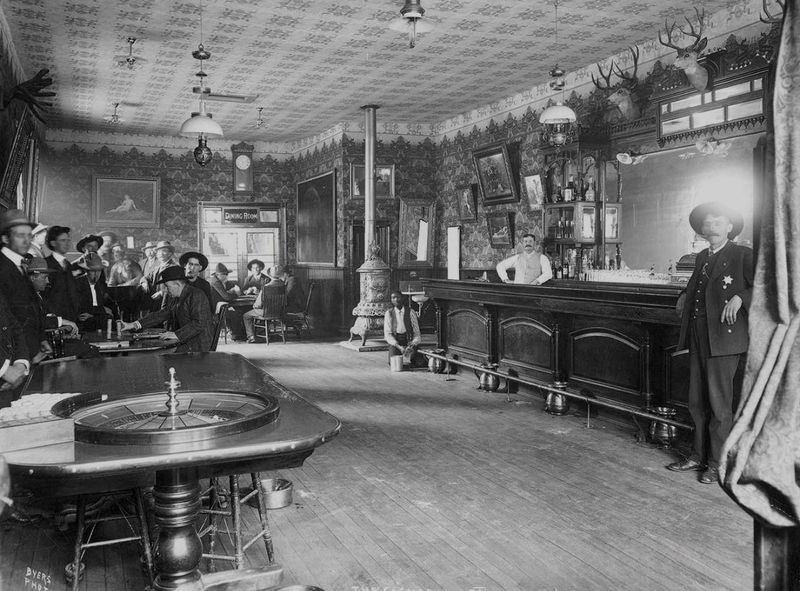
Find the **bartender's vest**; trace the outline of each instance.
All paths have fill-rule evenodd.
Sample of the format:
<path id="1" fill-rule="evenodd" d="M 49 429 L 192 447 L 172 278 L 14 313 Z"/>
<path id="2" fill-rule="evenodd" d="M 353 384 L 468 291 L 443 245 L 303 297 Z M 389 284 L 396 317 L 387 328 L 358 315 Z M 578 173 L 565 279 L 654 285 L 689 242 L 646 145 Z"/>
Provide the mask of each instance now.
<path id="1" fill-rule="evenodd" d="M 519 284 L 530 284 L 540 276 L 542 272 L 541 259 L 541 253 L 535 252 L 531 255 L 521 253 L 517 255 L 517 260 L 514 266 L 515 270 L 515 276 L 514 283 Z"/>

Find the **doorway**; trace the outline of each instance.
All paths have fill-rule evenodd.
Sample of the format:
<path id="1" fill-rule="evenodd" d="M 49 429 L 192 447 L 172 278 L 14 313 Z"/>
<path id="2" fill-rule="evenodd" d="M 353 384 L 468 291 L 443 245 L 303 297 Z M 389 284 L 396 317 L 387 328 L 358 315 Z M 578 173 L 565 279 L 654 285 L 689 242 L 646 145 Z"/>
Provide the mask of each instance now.
<path id="1" fill-rule="evenodd" d="M 278 264 L 285 264 L 286 256 L 284 210 L 279 206 L 263 204 L 228 204 L 201 202 L 198 205 L 199 235 L 199 248 L 209 259 L 209 274 L 215 271 L 216 265 L 220 263 L 226 266 L 230 272 L 230 277 L 242 285 L 247 275 L 247 262 L 253 259 L 259 259 L 265 263 L 265 269 Z"/>

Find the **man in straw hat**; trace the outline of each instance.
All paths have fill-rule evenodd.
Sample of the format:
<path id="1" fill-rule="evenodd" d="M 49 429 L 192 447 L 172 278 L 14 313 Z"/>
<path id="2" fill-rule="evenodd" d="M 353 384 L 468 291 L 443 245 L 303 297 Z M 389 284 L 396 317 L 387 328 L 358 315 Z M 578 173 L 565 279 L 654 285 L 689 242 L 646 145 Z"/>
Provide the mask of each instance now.
<path id="1" fill-rule="evenodd" d="M 750 305 L 754 274 L 752 250 L 731 242 L 743 230 L 743 219 L 740 213 L 723 203 L 709 202 L 694 207 L 689 218 L 691 227 L 708 241 L 710 247 L 697 254 L 694 271 L 675 308 L 682 319 L 678 350 L 688 346 L 690 354 L 689 408 L 695 427 L 691 456 L 687 459 L 669 464 L 667 468 L 674 471 L 702 470 L 700 482 L 710 484 L 718 481 L 718 467 L 722 446 L 732 426 L 735 394 L 734 378 L 741 359 L 748 349 L 748 325 L 747 312 Z"/>
<path id="2" fill-rule="evenodd" d="M 167 322 L 170 330 L 162 334 L 161 338 L 167 340 L 178 339 L 175 353 L 210 351 L 214 329 L 213 319 L 205 295 L 198 289 L 188 284 L 182 268 L 175 266 L 165 268 L 158 282 L 165 284 L 169 297 L 165 307 L 144 317 L 140 320 L 130 323 L 122 323 L 123 330 L 138 330 L 149 327 L 155 327 Z"/>
<path id="3" fill-rule="evenodd" d="M 49 226 L 39 223 L 32 229 L 32 239 L 28 253 L 32 256 L 44 258 L 50 254 L 44 243 L 45 243 L 46 232 Z"/>

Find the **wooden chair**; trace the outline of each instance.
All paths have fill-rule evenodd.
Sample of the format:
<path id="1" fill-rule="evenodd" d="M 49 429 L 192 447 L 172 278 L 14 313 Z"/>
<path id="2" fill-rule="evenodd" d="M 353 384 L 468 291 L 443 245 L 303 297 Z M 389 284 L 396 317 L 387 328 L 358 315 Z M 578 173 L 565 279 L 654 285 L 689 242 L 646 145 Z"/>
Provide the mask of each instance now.
<path id="1" fill-rule="evenodd" d="M 286 342 L 285 334 L 286 326 L 284 322 L 285 312 L 285 285 L 277 286 L 266 285 L 261 291 L 262 316 L 254 318 L 254 333 L 256 337 L 262 336 L 259 331 L 263 329 L 263 335 L 267 345 L 269 344 L 270 334 L 279 335 L 283 342 Z"/>
<path id="2" fill-rule="evenodd" d="M 301 312 L 291 312 L 285 314 L 285 323 L 293 328 L 298 336 L 300 338 L 303 327 L 310 332 L 310 327 L 308 321 L 308 316 L 313 295 L 316 285 L 314 281 L 308 283 L 308 288 L 304 310 Z"/>
<path id="3" fill-rule="evenodd" d="M 218 302 L 215 313 L 215 319 L 214 330 L 211 344 L 210 351 L 216 351 L 219 339 L 224 328 L 225 330 L 225 341 L 227 345 L 226 313 L 229 308 L 229 304 L 223 301 L 222 302 Z"/>

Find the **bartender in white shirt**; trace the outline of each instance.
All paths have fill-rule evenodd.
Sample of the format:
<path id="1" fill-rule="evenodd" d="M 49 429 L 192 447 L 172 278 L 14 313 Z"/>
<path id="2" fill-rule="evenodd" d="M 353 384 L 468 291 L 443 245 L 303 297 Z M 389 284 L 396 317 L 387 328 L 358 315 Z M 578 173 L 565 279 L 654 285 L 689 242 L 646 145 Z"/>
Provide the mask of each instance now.
<path id="1" fill-rule="evenodd" d="M 522 238 L 523 252 L 512 256 L 498 263 L 496 267 L 497 272 L 503 283 L 510 283 L 507 270 L 511 268 L 515 269 L 514 284 L 541 285 L 552 278 L 552 268 L 548 257 L 537 250 L 536 244 L 537 240 L 533 234 L 527 233 Z"/>

